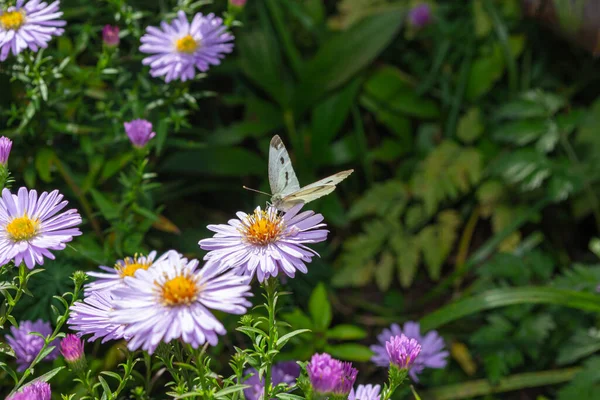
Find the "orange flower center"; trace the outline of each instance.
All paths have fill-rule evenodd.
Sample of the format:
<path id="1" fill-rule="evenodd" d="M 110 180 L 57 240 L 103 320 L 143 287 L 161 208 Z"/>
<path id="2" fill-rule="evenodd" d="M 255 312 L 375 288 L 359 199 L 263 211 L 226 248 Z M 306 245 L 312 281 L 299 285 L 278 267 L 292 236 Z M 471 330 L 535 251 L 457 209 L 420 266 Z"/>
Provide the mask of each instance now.
<path id="1" fill-rule="evenodd" d="M 187 35 L 182 38 L 176 41 L 176 48 L 178 52 L 191 54 L 195 52 L 198 47 L 199 44 L 191 35 Z"/>
<path id="2" fill-rule="evenodd" d="M 115 267 L 118 271 L 120 276 L 123 278 L 128 276 L 132 278 L 137 270 L 142 269 L 146 270 L 153 264 L 149 261 L 145 261 L 136 255 L 134 258 L 128 257 L 123 260 L 123 264 L 119 264 Z"/>
<path id="3" fill-rule="evenodd" d="M 241 230 L 241 232 L 247 242 L 258 245 L 267 245 L 276 241 L 280 236 L 284 228 L 283 220 L 277 214 L 277 212 L 270 212 L 259 210 L 255 210 L 253 214 L 249 215 L 243 223 Z"/>
<path id="4" fill-rule="evenodd" d="M 189 304 L 196 301 L 198 289 L 196 283 L 191 277 L 181 275 L 183 276 L 178 276 L 167 281 L 162 287 L 162 296 L 163 304 L 170 306 Z"/>
<path id="5" fill-rule="evenodd" d="M 20 28 L 24 24 L 25 20 L 25 13 L 19 10 L 18 11 L 4 12 L 0 17 L 0 25 L 6 30 L 16 30 Z"/>
<path id="6" fill-rule="evenodd" d="M 35 220 L 30 219 L 27 215 L 13 219 L 6 227 L 6 230 L 11 239 L 15 241 L 21 241 L 30 239 L 36 235 L 39 222 L 37 219 Z"/>

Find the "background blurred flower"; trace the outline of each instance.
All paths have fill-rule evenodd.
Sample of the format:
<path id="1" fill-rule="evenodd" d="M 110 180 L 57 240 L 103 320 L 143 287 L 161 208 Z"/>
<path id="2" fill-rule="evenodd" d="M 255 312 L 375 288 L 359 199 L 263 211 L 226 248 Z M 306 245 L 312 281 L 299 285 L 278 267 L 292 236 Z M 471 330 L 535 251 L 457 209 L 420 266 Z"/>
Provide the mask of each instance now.
<path id="1" fill-rule="evenodd" d="M 110 315 L 114 308 L 113 304 L 114 300 L 111 291 L 94 291 L 82 301 L 77 302 L 71 306 L 70 311 L 69 318 L 67 322 L 71 330 L 77 331 L 79 336 L 92 335 L 87 341 L 92 342 L 101 338 L 103 343 L 109 340 L 115 340 L 123 338 L 127 339 L 124 334 L 124 325 L 111 322 Z"/>
<path id="2" fill-rule="evenodd" d="M 156 134 L 152 131 L 153 127 L 152 123 L 146 120 L 142 119 L 136 119 L 131 121 L 124 123 L 124 127 L 127 135 L 134 146 L 140 148 L 144 147 Z"/>
<path id="3" fill-rule="evenodd" d="M 44 192 L 38 197 L 36 190 L 29 191 L 24 187 L 20 187 L 18 195 L 14 195 L 7 189 L 3 189 L 0 201 L 0 265 L 3 265 L 14 259 L 15 266 L 24 261 L 28 269 L 33 269 L 36 264 L 44 265 L 44 256 L 52 260 L 56 257 L 48 250 L 61 250 L 66 247 L 66 243 L 71 241 L 74 236 L 82 235 L 80 230 L 74 226 L 81 224 L 81 218 L 76 210 L 72 209 L 59 213 L 69 202 L 63 200 L 63 195 L 56 190 L 50 193 Z"/>
<path id="4" fill-rule="evenodd" d="M 8 138 L 4 136 L 0 137 L 0 164 L 5 165 L 6 165 L 9 157 L 12 146 L 12 141 Z"/>
<path id="5" fill-rule="evenodd" d="M 380 395 L 381 385 L 373 385 L 369 384 L 367 385 L 358 385 L 356 391 L 353 388 L 347 400 L 380 400 Z"/>
<path id="6" fill-rule="evenodd" d="M 307 272 L 306 262 L 311 262 L 313 256 L 318 254 L 304 244 L 326 241 L 328 231 L 320 228 L 327 226 L 322 224 L 323 216 L 312 211 L 308 211 L 298 214 L 303 204 L 298 204 L 281 216 L 275 207 L 270 206 L 264 211 L 258 206 L 251 215 L 241 212 L 236 213 L 238 218 L 230 220 L 227 225 L 209 225 L 208 229 L 216 233 L 212 238 L 200 240 L 199 244 L 202 249 L 210 251 L 205 258 L 222 264 L 227 267 L 236 268 L 242 273 L 252 275 L 256 274 L 260 283 L 269 277 L 275 277 L 281 272 L 293 278 L 297 270 L 303 273 Z"/>
<path id="7" fill-rule="evenodd" d="M 227 32 L 227 27 L 223 25 L 223 21 L 212 13 L 205 16 L 200 13 L 195 14 L 190 24 L 184 12 L 179 10 L 176 18 L 169 24 L 163 22 L 160 28 L 150 26 L 146 29 L 146 33 L 141 39 L 142 45 L 139 51 L 153 55 L 143 59 L 143 64 L 151 67 L 150 73 L 152 77 L 164 76 L 166 82 L 178 79 L 185 81 L 194 78 L 197 69 L 204 72 L 208 70 L 210 65 L 220 65 L 220 59 L 224 58 L 224 53 L 230 53 L 233 48 L 233 35 Z"/>
<path id="8" fill-rule="evenodd" d="M 352 363 L 345 363 L 333 358 L 327 353 L 321 354 L 314 354 L 307 366 L 307 373 L 314 391 L 321 394 L 332 393 L 339 395 L 349 395 L 356 379 L 358 371 L 352 367 Z"/>
<path id="9" fill-rule="evenodd" d="M 409 370 L 409 374 L 414 381 L 418 382 L 418 374 L 422 372 L 425 368 L 445 368 L 447 361 L 446 359 L 449 354 L 445 349 L 445 345 L 443 340 L 436 331 L 430 331 L 426 335 L 422 336 L 420 332 L 420 325 L 416 322 L 409 321 L 405 323 L 402 330 L 397 324 L 392 324 L 389 329 L 385 329 L 377 337 L 379 344 L 370 346 L 371 350 L 375 353 L 371 360 L 376 364 L 383 367 L 388 367 L 390 363 L 385 344 L 392 336 L 399 336 L 404 334 L 409 338 L 414 338 L 421 346 L 421 352 L 414 361 L 413 365 Z"/>
<path id="10" fill-rule="evenodd" d="M 386 350 L 391 363 L 401 369 L 409 369 L 413 364 L 415 360 L 421 351 L 421 345 L 414 339 L 410 339 L 403 334 L 399 336 L 392 336 L 386 343 Z"/>
<path id="11" fill-rule="evenodd" d="M 294 361 L 275 363 L 272 368 L 272 381 L 273 385 L 284 383 L 291 385 L 295 383 L 300 373 L 300 366 Z M 244 390 L 244 394 L 247 400 L 262 400 L 264 392 L 264 375 L 262 380 L 259 381 L 257 369 L 251 368 L 246 371 L 246 374 L 254 374 L 243 383 L 243 384 L 252 386 Z"/>
<path id="12" fill-rule="evenodd" d="M 19 391 L 11 396 L 6 399 L 8 400 L 51 400 L 51 389 L 50 385 L 46 382 L 42 381 L 35 381 L 25 386 Z"/>
<path id="13" fill-rule="evenodd" d="M 167 343 L 174 339 L 180 339 L 196 348 L 207 342 L 214 346 L 218 340 L 218 334 L 226 334 L 225 328 L 208 309 L 214 309 L 233 314 L 243 314 L 251 303 L 245 298 L 250 295 L 249 277 L 237 276 L 231 272 L 222 274 L 223 269 L 217 264 L 207 263 L 201 270 L 197 270 L 198 260 L 189 261 L 175 251 L 169 251 L 164 261 L 147 270 L 140 269 L 134 276 L 125 278 L 126 288 L 118 289 L 113 292 L 115 299 L 115 310 L 111 318 L 113 322 L 126 325 L 124 333 L 130 337 L 128 346 L 131 351 L 141 348 L 152 354 L 160 341 Z"/>
<path id="14" fill-rule="evenodd" d="M 102 37 L 104 44 L 110 47 L 115 47 L 119 45 L 120 41 L 119 34 L 120 30 L 118 26 L 108 25 L 108 24 L 103 27 L 102 32 Z"/>
<path id="15" fill-rule="evenodd" d="M 14 7 L 9 7 L 4 11 L 0 13 L 0 61 L 6 60 L 11 49 L 14 56 L 28 48 L 35 52 L 40 48 L 46 48 L 52 36 L 60 36 L 65 31 L 60 27 L 66 25 L 66 22 L 58 19 L 63 14 L 59 9 L 59 1 L 55 1 L 50 4 L 36 0 L 29 1 L 17 0 Z"/>
<path id="16" fill-rule="evenodd" d="M 230 0 L 230 4 L 233 6 L 238 7 L 244 7 L 247 1 L 248 0 Z"/>
<path id="17" fill-rule="evenodd" d="M 410 24 L 415 27 L 420 28 L 425 26 L 431 23 L 432 19 L 430 4 L 423 3 L 414 7 L 409 11 L 408 18 Z"/>
<path id="18" fill-rule="evenodd" d="M 29 333 L 35 332 L 39 333 L 45 337 L 52 334 L 53 330 L 49 322 L 45 322 L 40 319 L 34 322 L 30 321 L 22 321 L 17 328 L 13 326 L 10 329 L 11 335 L 6 335 L 6 340 L 15 353 L 18 367 L 16 371 L 24 371 L 34 359 L 42 348 L 44 344 L 44 339 L 37 335 L 33 335 Z M 58 349 L 56 348 L 44 359 L 53 361 L 58 355 Z M 49 344 L 51 346 L 58 346 L 58 339 Z"/>

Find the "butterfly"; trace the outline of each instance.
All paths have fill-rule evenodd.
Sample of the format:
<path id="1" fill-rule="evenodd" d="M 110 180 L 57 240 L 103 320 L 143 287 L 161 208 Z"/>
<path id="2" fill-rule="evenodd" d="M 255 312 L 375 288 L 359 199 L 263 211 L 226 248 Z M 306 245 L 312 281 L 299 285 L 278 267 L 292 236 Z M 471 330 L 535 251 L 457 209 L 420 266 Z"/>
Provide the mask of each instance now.
<path id="1" fill-rule="evenodd" d="M 297 204 L 310 202 L 333 192 L 338 184 L 349 176 L 354 170 L 342 171 L 301 188 L 297 177 L 292 166 L 290 157 L 280 137 L 276 134 L 270 142 L 268 172 L 269 181 L 271 189 L 271 203 L 278 209 L 282 211 L 287 211 Z"/>

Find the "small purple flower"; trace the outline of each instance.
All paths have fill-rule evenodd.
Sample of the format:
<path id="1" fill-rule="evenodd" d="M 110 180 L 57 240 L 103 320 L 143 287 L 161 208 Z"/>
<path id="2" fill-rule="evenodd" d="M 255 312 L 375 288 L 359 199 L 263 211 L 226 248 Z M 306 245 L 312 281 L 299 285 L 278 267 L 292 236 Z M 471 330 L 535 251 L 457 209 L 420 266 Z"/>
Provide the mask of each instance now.
<path id="1" fill-rule="evenodd" d="M 8 138 L 3 136 L 1 137 L 0 138 L 0 164 L 4 166 L 6 165 L 9 157 L 12 146 L 12 141 Z"/>
<path id="2" fill-rule="evenodd" d="M 353 388 L 347 400 L 380 400 L 380 395 L 381 385 L 373 385 L 369 384 L 367 385 L 358 385 L 356 392 Z"/>
<path id="3" fill-rule="evenodd" d="M 202 249 L 210 251 L 204 259 L 216 261 L 226 267 L 236 269 L 241 274 L 254 276 L 256 274 L 259 282 L 282 273 L 293 278 L 297 270 L 303 273 L 308 272 L 305 263 L 311 262 L 313 256 L 318 254 L 305 245 L 324 241 L 327 237 L 328 231 L 324 229 L 323 216 L 312 211 L 300 212 L 303 204 L 298 204 L 282 215 L 271 205 L 265 211 L 257 207 L 252 214 L 237 212 L 238 219 L 229 220 L 227 225 L 209 225 L 208 229 L 216 233 L 212 238 L 200 240 L 199 244 Z"/>
<path id="4" fill-rule="evenodd" d="M 35 332 L 41 334 L 45 337 L 52 334 L 53 330 L 49 322 L 45 322 L 40 319 L 34 322 L 30 321 L 21 321 L 19 328 L 11 327 L 10 331 L 12 335 L 7 335 L 6 340 L 14 351 L 16 356 L 18 366 L 17 371 L 24 371 L 31 363 L 41 350 L 44 344 L 44 339 L 40 336 L 29 334 Z M 58 349 L 56 348 L 45 358 L 48 360 L 52 360 L 58 357 Z M 58 339 L 49 344 L 52 346 L 58 346 Z"/>
<path id="5" fill-rule="evenodd" d="M 356 379 L 358 372 L 355 368 L 353 368 L 351 363 L 345 363 L 333 358 L 327 353 L 321 354 L 314 354 L 307 366 L 307 371 L 312 387 L 315 392 L 323 394 L 330 393 L 334 393 L 337 395 L 347 395 L 349 394 Z"/>
<path id="6" fill-rule="evenodd" d="M 129 122 L 124 122 L 124 127 L 127 135 L 134 146 L 140 148 L 144 147 L 156 134 L 152 132 L 153 126 L 149 121 L 141 119 L 136 119 Z"/>
<path id="7" fill-rule="evenodd" d="M 403 334 L 399 336 L 393 336 L 386 343 L 386 349 L 391 363 L 401 369 L 409 369 L 413 364 L 415 360 L 421 351 L 421 345 L 414 339 L 410 339 Z"/>
<path id="8" fill-rule="evenodd" d="M 72 330 L 77 331 L 77 336 L 92 335 L 87 341 L 91 342 L 101 338 L 103 343 L 109 340 L 128 339 L 124 333 L 124 325 L 115 323 L 110 320 L 110 316 L 114 309 L 114 299 L 110 291 L 94 291 L 82 301 L 77 301 L 70 309 L 69 319 L 67 323 Z"/>
<path id="9" fill-rule="evenodd" d="M 25 386 L 18 392 L 7 398 L 7 400 L 51 400 L 51 389 L 50 385 L 46 382 L 42 381 L 35 381 Z"/>
<path id="10" fill-rule="evenodd" d="M 284 383 L 290 385 L 294 384 L 300 373 L 300 367 L 295 361 L 289 361 L 285 362 L 281 362 L 273 365 L 272 370 L 272 381 L 273 385 Z M 244 394 L 247 400 L 262 400 L 264 393 L 264 375 L 262 380 L 259 380 L 257 371 L 253 368 L 246 370 L 246 374 L 254 374 L 242 383 L 251 387 L 244 390 Z"/>
<path id="11" fill-rule="evenodd" d="M 421 336 L 419 323 L 410 321 L 405 323 L 402 329 L 396 324 L 392 324 L 389 329 L 385 329 L 377 337 L 379 343 L 370 347 L 375 354 L 371 360 L 379 366 L 388 367 L 390 363 L 390 359 L 387 353 L 386 346 L 386 342 L 393 336 L 399 336 L 403 334 L 410 338 L 414 338 L 421 346 L 421 352 L 414 361 L 412 368 L 409 369 L 409 376 L 416 382 L 418 382 L 418 375 L 426 368 L 444 368 L 447 363 L 447 358 L 449 354 L 445 349 L 445 345 L 443 340 L 436 331 L 431 331 Z"/>
<path id="12" fill-rule="evenodd" d="M 61 340 L 59 348 L 61 353 L 67 362 L 71 363 L 76 362 L 80 360 L 84 357 L 84 346 L 82 340 L 78 336 L 71 334 L 67 334 L 66 337 Z"/>
<path id="13" fill-rule="evenodd" d="M 46 48 L 52 36 L 59 36 L 65 32 L 61 27 L 66 25 L 66 22 L 58 19 L 63 14 L 59 9 L 60 1 L 55 1 L 50 4 L 36 0 L 24 1 L 26 0 L 17 0 L 15 6 L 8 7 L 6 10 L 0 10 L 0 61 L 5 61 L 12 49 L 13 55 L 17 55 L 27 48 L 35 52 L 40 48 Z"/>
<path id="14" fill-rule="evenodd" d="M 203 72 L 207 71 L 211 65 L 219 65 L 225 53 L 230 53 L 233 48 L 233 35 L 227 32 L 227 28 L 223 23 L 222 19 L 217 17 L 212 13 L 205 16 L 201 13 L 194 14 L 191 24 L 183 11 L 179 11 L 176 18 L 170 24 L 163 21 L 159 28 L 151 26 L 146 28 L 146 33 L 141 39 L 142 44 L 140 51 L 151 55 L 143 60 L 143 65 L 150 65 L 150 74 L 154 77 L 164 76 L 167 83 L 177 79 L 184 81 L 194 78 L 197 69 Z"/>
<path id="15" fill-rule="evenodd" d="M 248 0 L 230 0 L 230 4 L 233 6 L 238 7 L 244 7 L 247 1 Z"/>
<path id="16" fill-rule="evenodd" d="M 421 28 L 431 23 L 432 18 L 430 6 L 425 3 L 423 3 L 416 6 L 411 9 L 408 16 L 409 22 L 413 27 Z"/>
<path id="17" fill-rule="evenodd" d="M 119 34 L 120 30 L 118 26 L 108 25 L 108 24 L 103 27 L 102 32 L 102 38 L 105 45 L 109 47 L 115 47 L 119 45 L 120 41 Z"/>

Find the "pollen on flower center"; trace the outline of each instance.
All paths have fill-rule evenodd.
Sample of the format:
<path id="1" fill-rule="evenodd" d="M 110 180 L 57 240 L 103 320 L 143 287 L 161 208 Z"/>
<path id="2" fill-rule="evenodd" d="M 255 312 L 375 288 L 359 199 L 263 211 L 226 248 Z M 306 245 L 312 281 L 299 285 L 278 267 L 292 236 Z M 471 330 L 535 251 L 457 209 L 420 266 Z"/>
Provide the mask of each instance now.
<path id="1" fill-rule="evenodd" d="M 195 281 L 187 276 L 181 275 L 167 281 L 162 287 L 162 292 L 161 294 L 163 302 L 166 305 L 172 306 L 176 305 L 189 304 L 196 300 L 198 289 Z"/>
<path id="2" fill-rule="evenodd" d="M 140 269 L 146 270 L 153 264 L 150 262 L 143 262 L 139 259 L 137 255 L 134 258 L 128 257 L 123 260 L 123 264 L 119 264 L 115 267 L 118 271 L 120 276 L 123 278 L 128 276 L 133 277 L 136 271 Z"/>
<path id="3" fill-rule="evenodd" d="M 36 235 L 39 222 L 37 219 L 35 220 L 30 219 L 27 215 L 25 215 L 14 219 L 6 225 L 6 230 L 11 239 L 15 241 L 29 240 Z"/>
<path id="4" fill-rule="evenodd" d="M 24 24 L 25 20 L 25 16 L 24 12 L 20 11 L 16 11 L 6 12 L 0 15 L 0 25 L 6 30 L 16 30 L 20 28 Z"/>
<path id="5" fill-rule="evenodd" d="M 253 214 L 248 216 L 244 222 L 241 231 L 246 241 L 253 244 L 260 245 L 267 245 L 274 242 L 279 239 L 281 234 L 284 229 L 284 224 L 282 218 L 279 217 L 276 212 L 270 212 L 259 210 L 255 210 Z"/>
<path id="6" fill-rule="evenodd" d="M 178 52 L 186 53 L 191 54 L 195 52 L 199 45 L 199 41 L 197 41 L 189 34 L 178 40 L 176 42 L 176 48 Z"/>

